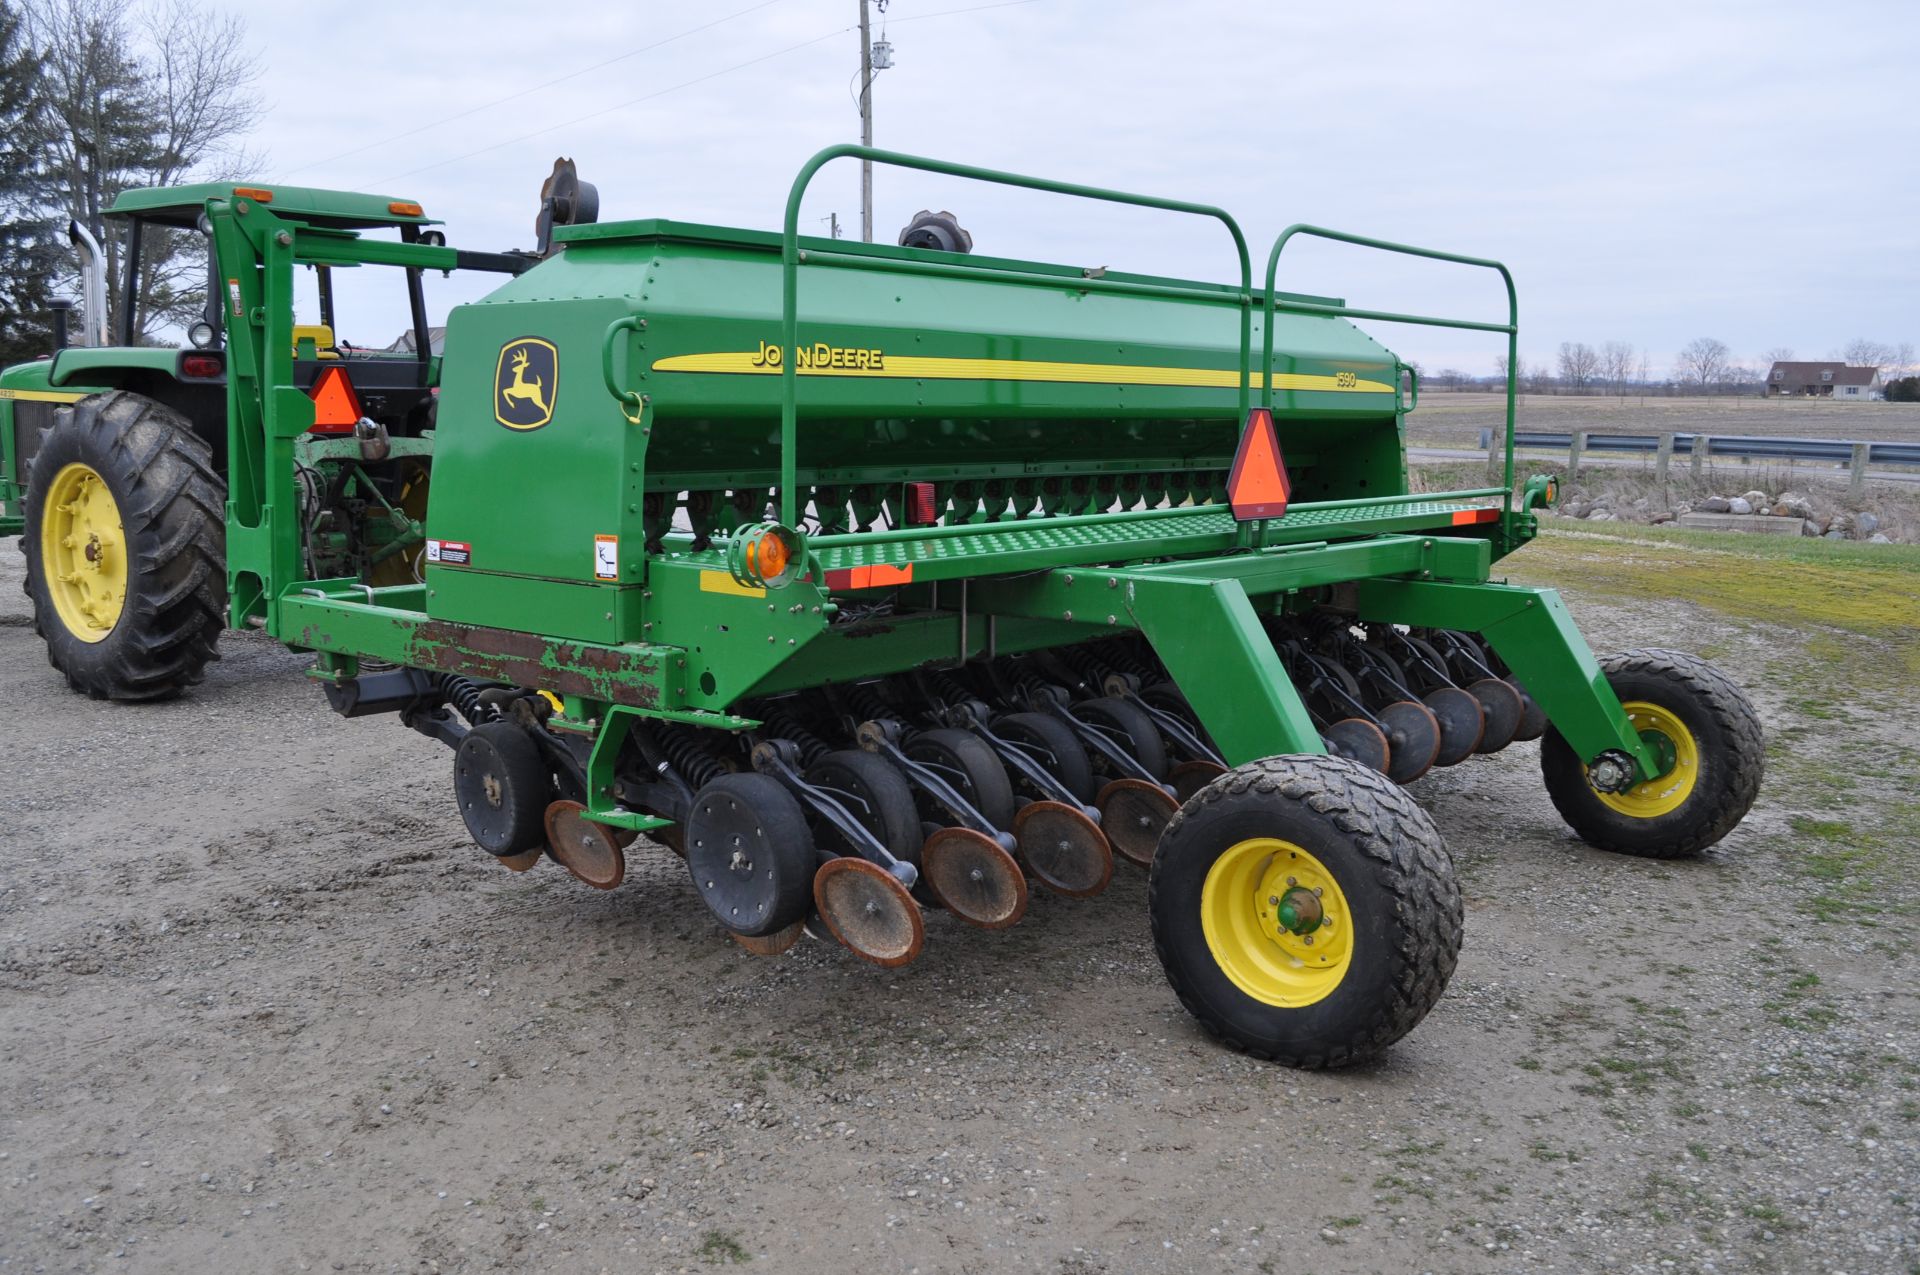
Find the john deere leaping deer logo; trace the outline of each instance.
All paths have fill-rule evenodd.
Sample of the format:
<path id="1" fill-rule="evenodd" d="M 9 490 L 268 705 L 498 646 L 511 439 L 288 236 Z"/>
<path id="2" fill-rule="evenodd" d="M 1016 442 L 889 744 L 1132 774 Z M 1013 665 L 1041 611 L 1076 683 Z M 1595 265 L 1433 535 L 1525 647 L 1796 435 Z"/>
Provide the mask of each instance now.
<path id="1" fill-rule="evenodd" d="M 509 429 L 527 431 L 538 429 L 551 421 L 557 394 L 558 371 L 556 346 L 542 339 L 526 337 L 511 341 L 502 347 L 496 367 L 495 414 L 498 422 Z"/>

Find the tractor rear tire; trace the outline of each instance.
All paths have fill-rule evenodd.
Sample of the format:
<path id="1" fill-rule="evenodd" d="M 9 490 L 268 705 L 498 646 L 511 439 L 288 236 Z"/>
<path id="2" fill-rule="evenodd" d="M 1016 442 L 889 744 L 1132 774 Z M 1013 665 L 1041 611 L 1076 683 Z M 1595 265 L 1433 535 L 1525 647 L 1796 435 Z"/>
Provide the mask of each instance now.
<path id="1" fill-rule="evenodd" d="M 1357 761 L 1329 756 L 1287 755 L 1251 762 L 1217 779 L 1185 804 L 1161 837 L 1152 866 L 1148 910 L 1156 949 L 1175 994 L 1206 1030 L 1230 1047 L 1264 1059 L 1306 1069 L 1344 1066 L 1375 1057 L 1417 1025 L 1441 997 L 1455 967 L 1462 939 L 1463 906 L 1451 859 L 1431 819 L 1398 785 Z M 1278 903 L 1307 910 L 1288 913 L 1297 925 L 1282 927 Z"/>
<path id="2" fill-rule="evenodd" d="M 33 605 L 35 629 L 47 643 L 48 659 L 74 689 L 97 699 L 144 701 L 172 698 L 201 680 L 206 664 L 213 659 L 226 608 L 223 483 L 213 467 L 210 448 L 184 416 L 162 404 L 130 392 L 116 391 L 90 397 L 61 410 L 31 466 L 26 504 L 25 589 Z"/>
<path id="3" fill-rule="evenodd" d="M 1620 794 L 1601 794 L 1588 782 L 1586 764 L 1551 726 L 1542 738 L 1541 765 L 1548 796 L 1577 836 L 1597 848 L 1646 858 L 1671 859 L 1694 855 L 1720 840 L 1740 822 L 1755 801 L 1764 773 L 1765 745 L 1759 717 L 1742 689 L 1699 657 L 1665 650 L 1630 650 L 1600 660 L 1607 681 L 1642 732 L 1664 735 L 1676 761 L 1674 771 Z"/>

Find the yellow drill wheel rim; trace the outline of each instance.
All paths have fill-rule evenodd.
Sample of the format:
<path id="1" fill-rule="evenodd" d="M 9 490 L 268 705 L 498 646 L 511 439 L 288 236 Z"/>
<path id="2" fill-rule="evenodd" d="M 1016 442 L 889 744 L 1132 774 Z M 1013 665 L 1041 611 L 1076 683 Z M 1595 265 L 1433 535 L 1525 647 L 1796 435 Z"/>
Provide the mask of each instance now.
<path id="1" fill-rule="evenodd" d="M 1203 885 L 1200 906 L 1203 935 L 1217 966 L 1239 990 L 1262 1004 L 1298 1009 L 1325 999 L 1342 983 L 1353 955 L 1353 916 L 1337 878 L 1319 859 L 1293 842 L 1272 838 L 1251 838 L 1231 846 L 1214 861 Z M 1283 924 L 1280 902 L 1291 890 L 1313 895 L 1322 916 L 1310 933 L 1297 933 Z"/>
<path id="2" fill-rule="evenodd" d="M 1674 750 L 1674 767 L 1664 775 L 1641 783 L 1622 793 L 1596 793 L 1600 801 L 1610 809 L 1634 818 L 1652 818 L 1671 813 L 1687 801 L 1698 783 L 1700 751 L 1694 736 L 1677 715 L 1658 705 L 1642 701 L 1623 703 L 1623 708 L 1635 730 L 1643 735 L 1653 733 L 1664 737 Z"/>
<path id="3" fill-rule="evenodd" d="M 40 536 L 41 558 L 47 591 L 62 625 L 76 638 L 89 643 L 101 642 L 114 631 L 126 606 L 129 549 L 118 505 L 101 474 L 84 463 L 73 461 L 54 474 L 46 496 Z"/>

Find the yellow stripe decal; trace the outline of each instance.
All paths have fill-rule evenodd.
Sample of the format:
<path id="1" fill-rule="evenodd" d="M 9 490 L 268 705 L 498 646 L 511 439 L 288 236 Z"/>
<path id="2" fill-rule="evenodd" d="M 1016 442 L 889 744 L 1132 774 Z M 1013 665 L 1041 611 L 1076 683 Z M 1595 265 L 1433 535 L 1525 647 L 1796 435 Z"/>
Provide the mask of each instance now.
<path id="1" fill-rule="evenodd" d="M 729 573 L 721 571 L 704 570 L 699 573 L 700 590 L 704 592 L 749 597 L 765 597 L 766 588 L 741 584 L 735 581 Z"/>
<path id="2" fill-rule="evenodd" d="M 11 389 L 0 388 L 0 400 L 11 400 L 59 403 L 73 403 L 89 396 L 91 392 L 72 392 Z"/>
<path id="3" fill-rule="evenodd" d="M 878 366 L 801 366 L 800 376 L 941 380 L 991 380 L 1025 382 L 1131 385 L 1232 389 L 1238 374 L 1231 370 L 1028 360 L 902 356 L 886 354 Z M 757 350 L 671 356 L 654 361 L 653 371 L 743 375 L 779 375 L 780 367 Z M 1274 377 L 1274 389 L 1339 392 L 1393 393 L 1393 386 L 1343 373 L 1331 375 L 1282 373 Z M 1251 378 L 1252 387 L 1261 388 L 1264 379 L 1256 371 Z"/>

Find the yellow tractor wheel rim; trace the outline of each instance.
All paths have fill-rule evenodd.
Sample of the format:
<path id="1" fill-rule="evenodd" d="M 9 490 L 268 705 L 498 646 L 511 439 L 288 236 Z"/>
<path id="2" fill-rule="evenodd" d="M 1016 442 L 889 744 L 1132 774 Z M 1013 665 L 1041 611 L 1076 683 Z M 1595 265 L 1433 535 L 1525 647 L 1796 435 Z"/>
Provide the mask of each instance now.
<path id="1" fill-rule="evenodd" d="M 103 477 L 89 465 L 74 461 L 54 474 L 46 498 L 40 536 L 42 565 L 49 595 L 61 622 L 72 635 L 85 642 L 99 642 L 111 634 L 123 614 L 127 592 L 129 551 L 119 508 Z"/>
<path id="2" fill-rule="evenodd" d="M 1238 989 L 1263 1004 L 1297 1009 L 1322 1000 L 1339 986 L 1351 963 L 1354 942 L 1352 913 L 1336 878 L 1322 862 L 1295 843 L 1272 838 L 1251 838 L 1229 847 L 1213 864 L 1203 885 L 1200 908 L 1203 934 L 1216 964 Z M 1298 913 L 1318 910 L 1318 922 L 1309 928 Z M 1291 891 L 1300 906 L 1283 910 Z"/>
<path id="3" fill-rule="evenodd" d="M 1699 779 L 1699 749 L 1696 739 L 1677 715 L 1662 707 L 1642 700 L 1622 704 L 1630 721 L 1640 735 L 1658 734 L 1671 745 L 1675 762 L 1672 769 L 1660 777 L 1640 783 L 1623 793 L 1596 793 L 1600 801 L 1612 810 L 1635 818 L 1653 818 L 1670 813 L 1684 804 L 1694 791 Z"/>

